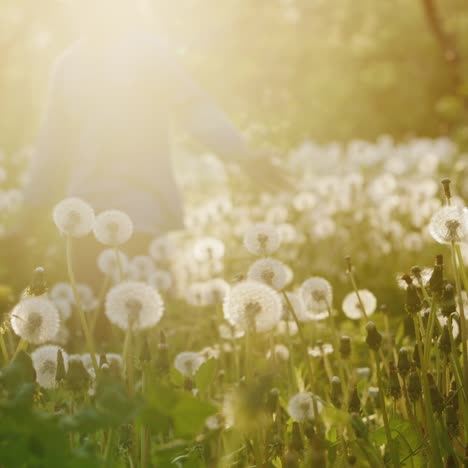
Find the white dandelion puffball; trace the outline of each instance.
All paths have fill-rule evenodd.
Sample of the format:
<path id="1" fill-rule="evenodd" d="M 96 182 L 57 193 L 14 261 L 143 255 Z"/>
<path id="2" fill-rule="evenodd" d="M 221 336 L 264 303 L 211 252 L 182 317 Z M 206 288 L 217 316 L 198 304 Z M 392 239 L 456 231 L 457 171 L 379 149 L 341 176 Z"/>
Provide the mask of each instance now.
<path id="1" fill-rule="evenodd" d="M 278 324 L 276 328 L 276 334 L 279 335 L 295 336 L 298 332 L 298 327 L 295 321 L 291 320 L 292 321 L 282 320 L 278 323 Z"/>
<path id="2" fill-rule="evenodd" d="M 58 282 L 50 289 L 49 294 L 50 298 L 55 301 L 56 300 L 62 300 L 70 303 L 74 303 L 75 299 L 72 287 L 69 283 L 62 282 Z"/>
<path id="3" fill-rule="evenodd" d="M 363 318 L 364 316 L 361 305 L 358 298 L 357 294 L 353 291 L 346 296 L 343 301 L 342 305 L 342 309 L 344 313 L 347 317 L 351 319 L 356 320 Z M 372 315 L 375 311 L 377 306 L 377 300 L 373 293 L 365 289 L 358 291 L 363 306 L 366 314 L 368 316 Z"/>
<path id="4" fill-rule="evenodd" d="M 72 237 L 83 237 L 89 234 L 93 228 L 95 221 L 95 216 L 93 208 L 86 202 L 78 198 L 66 198 L 60 202 L 54 207 L 53 214 L 53 219 L 58 229 L 63 233 Z"/>
<path id="5" fill-rule="evenodd" d="M 249 269 L 247 275 L 250 280 L 258 281 L 266 284 L 277 290 L 283 289 L 286 285 L 288 281 L 288 272 L 285 264 L 278 260 L 270 258 L 263 258 L 254 262 Z"/>
<path id="6" fill-rule="evenodd" d="M 210 237 L 206 237 L 201 239 L 196 240 L 193 246 L 193 256 L 196 260 L 201 262 L 223 258 L 225 252 L 225 248 L 224 243 L 220 240 L 216 238 Z"/>
<path id="7" fill-rule="evenodd" d="M 247 280 L 234 285 L 226 296 L 223 306 L 224 314 L 227 321 L 233 325 L 246 330 L 254 326 L 257 332 L 265 332 L 271 330 L 277 325 L 281 318 L 282 312 L 282 303 L 280 297 L 276 291 L 268 286 L 257 282 Z"/>
<path id="8" fill-rule="evenodd" d="M 57 335 L 60 325 L 60 318 L 59 313 L 54 303 L 43 296 L 36 296 L 32 297 L 28 297 L 20 301 L 11 312 L 11 324 L 15 334 L 30 343 L 35 344 L 42 344 L 53 339 Z"/>
<path id="9" fill-rule="evenodd" d="M 133 233 L 133 225 L 132 221 L 128 215 L 122 211 L 118 210 L 108 210 L 101 213 L 97 216 L 93 230 L 95 236 L 98 241 L 105 245 L 116 247 L 123 244 L 129 240 Z"/>
<path id="10" fill-rule="evenodd" d="M 76 285 L 77 292 L 79 301 L 84 311 L 90 311 L 94 309 L 98 305 L 98 301 L 94 294 L 93 289 L 88 284 L 80 283 Z"/>
<path id="11" fill-rule="evenodd" d="M 170 272 L 166 270 L 161 270 L 159 269 L 154 271 L 149 275 L 148 279 L 148 283 L 152 286 L 159 291 L 163 291 L 163 292 L 167 291 L 171 288 L 173 284 L 173 280 L 172 276 Z"/>
<path id="12" fill-rule="evenodd" d="M 132 281 L 125 281 L 111 288 L 106 297 L 105 312 L 110 321 L 121 329 L 126 330 L 131 326 L 133 330 L 138 330 L 147 329 L 155 326 L 160 320 L 163 314 L 164 307 L 162 299 L 159 293 L 152 287 L 144 283 Z"/>
<path id="13" fill-rule="evenodd" d="M 326 279 L 319 277 L 312 277 L 301 283 L 300 292 L 305 304 L 306 308 L 314 313 L 321 315 L 320 313 L 324 313 L 323 319 L 328 316 L 328 311 L 331 307 L 333 296 L 331 284 Z"/>
<path id="14" fill-rule="evenodd" d="M 319 344 L 314 347 L 309 347 L 308 350 L 308 354 L 312 357 L 322 357 L 329 354 L 332 354 L 334 350 L 332 345 L 328 343 L 322 343 L 320 344 Z"/>
<path id="15" fill-rule="evenodd" d="M 72 307 L 71 303 L 65 300 L 61 299 L 54 299 L 52 301 L 56 307 L 59 313 L 61 320 L 64 321 L 68 320 L 71 316 L 72 312 Z"/>
<path id="16" fill-rule="evenodd" d="M 121 267 L 124 274 L 127 272 L 128 268 L 129 261 L 127 255 L 122 251 L 111 248 L 102 251 L 99 255 L 97 261 L 97 265 L 99 270 L 104 274 L 110 277 L 114 281 L 120 280 L 120 269 Z M 120 261 L 120 268 L 119 266 Z"/>
<path id="17" fill-rule="evenodd" d="M 274 355 L 277 360 L 282 361 L 286 361 L 288 360 L 290 355 L 288 347 L 282 344 L 276 344 L 273 349 L 268 351 L 266 357 L 267 359 L 271 359 Z"/>
<path id="18" fill-rule="evenodd" d="M 49 389 L 55 387 L 56 383 L 57 356 L 59 349 L 62 353 L 66 371 L 68 368 L 68 357 L 66 352 L 58 346 L 54 345 L 44 345 L 32 351 L 31 356 L 33 366 L 36 372 L 36 380 L 41 387 Z"/>
<path id="19" fill-rule="evenodd" d="M 149 248 L 149 253 L 152 258 L 157 262 L 164 262 L 173 258 L 177 251 L 177 247 L 176 243 L 174 239 L 168 236 L 164 236 L 156 238 L 150 243 Z"/>
<path id="20" fill-rule="evenodd" d="M 174 367 L 184 376 L 190 378 L 194 377 L 194 376 L 200 367 L 205 361 L 203 357 L 199 353 L 193 352 L 180 352 L 175 358 L 174 363 Z"/>
<path id="21" fill-rule="evenodd" d="M 278 229 L 273 225 L 266 223 L 258 223 L 260 224 L 255 224 L 249 227 L 245 233 L 244 238 L 244 246 L 249 252 L 255 255 L 268 255 L 273 253 L 279 248 L 281 241 L 280 235 Z"/>
<path id="22" fill-rule="evenodd" d="M 243 330 L 232 325 L 223 323 L 224 324 L 220 324 L 218 328 L 220 337 L 225 340 L 235 340 L 240 338 L 244 336 L 244 334 L 245 334 Z"/>
<path id="23" fill-rule="evenodd" d="M 449 244 L 452 242 L 462 242 L 467 239 L 468 229 L 468 209 L 457 206 L 444 206 L 436 211 L 431 218 L 429 226 L 429 232 L 436 241 L 443 244 Z"/>
<path id="24" fill-rule="evenodd" d="M 308 420 L 312 420 L 315 418 L 314 405 L 313 399 L 315 399 L 317 410 L 319 414 L 322 410 L 323 406 L 320 400 L 311 393 L 309 392 L 300 392 L 291 398 L 288 403 L 288 412 L 291 417 L 298 422 L 304 422 Z"/>
<path id="25" fill-rule="evenodd" d="M 156 270 L 156 268 L 153 260 L 151 257 L 144 255 L 137 255 L 129 261 L 128 271 L 128 275 L 129 279 L 136 281 L 148 282 L 150 277 Z"/>

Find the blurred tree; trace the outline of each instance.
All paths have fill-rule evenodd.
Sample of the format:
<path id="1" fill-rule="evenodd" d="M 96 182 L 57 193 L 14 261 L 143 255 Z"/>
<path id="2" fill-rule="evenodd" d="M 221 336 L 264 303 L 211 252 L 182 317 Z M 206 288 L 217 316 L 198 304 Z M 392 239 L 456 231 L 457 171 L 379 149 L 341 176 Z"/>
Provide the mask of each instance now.
<path id="1" fill-rule="evenodd" d="M 372 139 L 385 132 L 399 138 L 411 135 L 437 135 L 451 132 L 462 140 L 468 141 L 466 100 L 468 96 L 468 5 L 465 0 L 433 0 L 378 2 L 371 0 L 222 0 L 151 0 L 155 28 L 170 41 L 188 67 L 254 137 L 287 147 L 307 138 L 322 141 L 338 140 L 345 141 L 353 138 Z M 0 116 L 0 148 L 10 152 L 33 142 L 51 61 L 74 37 L 73 22 L 67 11 L 67 3 L 75 0 L 3 0 L 0 5 L 0 99 L 3 111 Z"/>

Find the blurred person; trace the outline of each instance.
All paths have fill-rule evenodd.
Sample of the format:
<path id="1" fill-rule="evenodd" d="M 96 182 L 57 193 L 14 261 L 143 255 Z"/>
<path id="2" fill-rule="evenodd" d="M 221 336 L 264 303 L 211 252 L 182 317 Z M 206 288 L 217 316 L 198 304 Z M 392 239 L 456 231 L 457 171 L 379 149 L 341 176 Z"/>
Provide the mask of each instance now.
<path id="1" fill-rule="evenodd" d="M 177 185 L 171 159 L 170 132 L 173 119 L 193 136 L 227 161 L 237 162 L 246 174 L 265 189 L 278 189 L 287 184 L 280 170 L 265 158 L 256 157 L 241 134 L 227 116 L 210 97 L 187 73 L 145 24 L 144 3 L 133 0 L 69 0 L 76 16 L 81 15 L 79 40 L 67 49 L 56 61 L 53 67 L 48 100 L 31 167 L 30 178 L 24 190 L 25 212 L 42 208 L 51 209 L 55 203 L 68 196 L 79 197 L 91 204 L 97 213 L 106 209 L 124 210 L 133 220 L 135 232 L 131 245 L 127 247 L 131 255 L 144 252 L 151 237 L 184 228 L 183 202 Z M 94 263 L 98 247 L 93 238 L 79 248 L 78 263 Z"/>

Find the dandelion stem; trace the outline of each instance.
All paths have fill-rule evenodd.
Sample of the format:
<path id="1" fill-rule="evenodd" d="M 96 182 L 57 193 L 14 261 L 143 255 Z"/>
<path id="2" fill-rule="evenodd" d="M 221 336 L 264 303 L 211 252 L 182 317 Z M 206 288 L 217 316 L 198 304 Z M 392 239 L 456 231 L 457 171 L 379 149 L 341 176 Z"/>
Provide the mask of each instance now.
<path id="1" fill-rule="evenodd" d="M 0 329 L 0 346 L 2 354 L 5 364 L 9 362 L 9 359 L 8 352 L 4 337 L 4 336 Z"/>
<path id="2" fill-rule="evenodd" d="M 116 261 L 118 266 L 120 282 L 122 282 L 125 278 L 125 276 L 119 251 L 117 247 L 115 247 L 114 250 L 116 257 Z"/>
<path id="3" fill-rule="evenodd" d="M 430 441 L 430 448 L 432 452 L 434 466 L 438 468 L 442 468 L 443 465 L 438 440 L 438 438 L 435 426 L 432 404 L 427 376 L 426 364 L 423 353 L 422 346 L 422 342 L 416 314 L 413 314 L 414 331 L 416 336 L 421 366 L 421 377 L 423 393 L 423 398 L 424 410 L 426 417 Z"/>
<path id="4" fill-rule="evenodd" d="M 303 348 L 304 358 L 306 362 L 310 380 L 310 385 L 312 385 L 313 379 L 313 373 L 312 368 L 309 357 L 307 343 L 305 337 L 303 333 L 302 326 L 298 319 L 293 307 L 286 293 L 283 290 L 283 295 L 293 318 L 297 326 L 301 344 Z"/>
<path id="5" fill-rule="evenodd" d="M 66 253 L 68 274 L 75 300 L 77 309 L 79 314 L 81 324 L 85 338 L 88 350 L 89 351 L 93 367 L 97 376 L 98 370 L 98 366 L 95 354 L 95 350 L 92 336 L 89 329 L 84 312 L 82 308 L 76 285 L 76 282 L 73 270 L 72 263 L 72 238 L 69 236 L 67 236 L 66 249 Z"/>
<path id="6" fill-rule="evenodd" d="M 14 361 L 14 360 L 21 350 L 26 350 L 28 346 L 28 342 L 25 339 L 21 338 L 13 355 L 11 359 L 11 362 Z"/>
<path id="7" fill-rule="evenodd" d="M 393 441 L 385 402 L 385 398 L 383 392 L 383 388 L 384 390 L 382 379 L 380 365 L 380 356 L 378 352 L 374 352 L 375 361 L 376 367 L 376 372 L 379 390 L 379 396 L 380 400 L 385 431 L 387 440 L 387 444 L 389 449 L 391 458 L 393 465 L 397 468 L 400 466 L 398 453 L 395 449 Z"/>

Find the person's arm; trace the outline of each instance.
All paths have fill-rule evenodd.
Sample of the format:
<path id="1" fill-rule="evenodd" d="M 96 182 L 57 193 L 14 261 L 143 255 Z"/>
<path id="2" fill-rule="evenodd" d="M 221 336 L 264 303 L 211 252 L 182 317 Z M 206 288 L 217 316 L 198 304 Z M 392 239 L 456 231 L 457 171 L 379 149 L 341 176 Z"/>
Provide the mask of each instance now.
<path id="1" fill-rule="evenodd" d="M 46 206 L 56 201 L 68 175 L 66 169 L 66 161 L 70 155 L 71 125 L 64 96 L 61 62 L 57 59 L 52 72 L 46 104 L 33 155 L 28 179 L 23 192 L 25 206 Z"/>
<path id="2" fill-rule="evenodd" d="M 251 151 L 244 137 L 225 113 L 207 93 L 185 71 L 175 58 L 171 57 L 166 51 L 161 52 L 162 64 L 169 88 L 170 100 L 176 120 L 185 129 L 194 137 L 221 157 L 233 160 L 241 160 L 249 156 Z"/>

